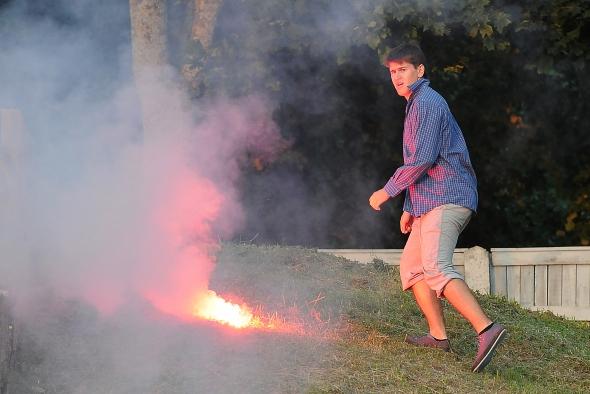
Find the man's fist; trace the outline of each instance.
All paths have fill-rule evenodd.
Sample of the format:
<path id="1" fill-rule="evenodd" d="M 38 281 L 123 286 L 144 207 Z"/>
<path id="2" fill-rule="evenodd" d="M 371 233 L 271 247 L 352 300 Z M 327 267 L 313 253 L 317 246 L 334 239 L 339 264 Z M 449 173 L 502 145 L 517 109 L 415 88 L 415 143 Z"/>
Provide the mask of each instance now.
<path id="1" fill-rule="evenodd" d="M 387 201 L 390 197 L 384 189 L 379 189 L 373 193 L 369 199 L 369 203 L 372 208 L 376 210 L 380 210 L 380 205 Z"/>
<path id="2" fill-rule="evenodd" d="M 400 229 L 403 234 L 407 234 L 407 233 L 411 232 L 414 218 L 413 217 L 410 213 L 404 211 L 401 217 L 400 222 Z"/>

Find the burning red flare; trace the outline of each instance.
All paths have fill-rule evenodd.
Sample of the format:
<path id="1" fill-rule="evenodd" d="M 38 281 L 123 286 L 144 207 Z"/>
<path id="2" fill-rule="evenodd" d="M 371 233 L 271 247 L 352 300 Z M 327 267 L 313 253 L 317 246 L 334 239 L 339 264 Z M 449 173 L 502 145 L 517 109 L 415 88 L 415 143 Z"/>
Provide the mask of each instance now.
<path id="1" fill-rule="evenodd" d="M 231 326 L 235 328 L 242 328 L 258 326 L 259 320 L 255 318 L 251 310 L 245 305 L 240 305 L 229 302 L 218 296 L 214 291 L 209 290 L 197 300 L 194 309 L 194 315 L 200 318 L 214 321 Z"/>
<path id="2" fill-rule="evenodd" d="M 194 304 L 193 315 L 195 317 L 215 322 L 238 329 L 252 329 L 271 330 L 275 332 L 292 333 L 302 332 L 302 329 L 296 325 L 288 322 L 277 314 L 270 314 L 266 313 L 260 308 L 253 309 L 244 304 L 239 305 L 228 301 L 221 297 L 211 290 L 206 290 L 208 291 L 199 296 Z"/>

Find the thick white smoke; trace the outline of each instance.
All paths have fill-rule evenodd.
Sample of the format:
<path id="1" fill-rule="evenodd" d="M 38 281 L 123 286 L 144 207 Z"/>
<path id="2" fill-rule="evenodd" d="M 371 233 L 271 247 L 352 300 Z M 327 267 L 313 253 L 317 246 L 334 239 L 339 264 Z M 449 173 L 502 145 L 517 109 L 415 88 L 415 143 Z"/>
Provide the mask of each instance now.
<path id="1" fill-rule="evenodd" d="M 143 133 L 136 91 L 127 68 L 129 42 L 115 42 L 122 57 L 119 67 L 104 66 L 100 46 L 87 28 L 72 28 L 42 19 L 40 24 L 18 9 L 5 15 L 7 20 L 19 20 L 24 31 L 22 36 L 10 35 L 2 43 L 0 83 L 3 87 L 0 103 L 19 109 L 25 119 L 21 152 L 6 152 L 19 157 L 4 162 L 0 193 L 7 198 L 2 203 L 0 284 L 23 303 L 40 288 L 64 296 L 84 299 L 106 312 L 112 312 L 129 298 L 143 297 L 163 311 L 180 316 L 189 315 L 196 295 L 206 290 L 219 240 L 232 234 L 242 224 L 243 218 L 236 189 L 241 165 L 249 151 L 269 161 L 284 143 L 270 117 L 270 107 L 261 98 L 249 97 L 237 100 L 221 99 L 196 106 L 187 99 L 173 77 L 154 78 L 142 93 L 158 111 L 155 132 Z M 106 76 L 111 88 L 105 89 L 92 78 Z M 83 13 L 91 10 L 78 9 L 82 24 L 88 22 Z M 105 6 L 105 18 L 111 11 Z"/>
<path id="2" fill-rule="evenodd" d="M 12 382 L 12 387 L 27 387 L 23 391 L 88 393 L 111 392 L 261 392 L 260 384 L 272 379 L 282 384 L 284 375 L 271 376 L 270 370 L 289 370 L 301 364 L 296 350 L 306 348 L 296 343 L 268 342 L 262 351 L 251 337 L 225 338 L 223 331 L 178 322 L 191 313 L 195 296 L 207 290 L 219 242 L 241 227 L 245 218 L 238 197 L 241 166 L 253 158 L 270 162 L 286 145 L 271 117 L 272 106 L 262 97 L 222 98 L 196 104 L 186 99 L 173 74 L 150 83 L 148 97 L 157 109 L 158 132 L 144 134 L 138 94 L 132 77 L 128 3 L 120 0 L 61 2 L 14 1 L 0 10 L 0 108 L 12 108 L 22 115 L 22 128 L 12 121 L 13 140 L 7 128 L 0 131 L 0 290 L 6 290 L 15 307 L 19 339 L 24 345 L 16 356 L 23 382 Z M 309 341 L 311 359 L 321 358 L 318 346 Z M 174 317 L 164 319 L 161 311 Z"/>

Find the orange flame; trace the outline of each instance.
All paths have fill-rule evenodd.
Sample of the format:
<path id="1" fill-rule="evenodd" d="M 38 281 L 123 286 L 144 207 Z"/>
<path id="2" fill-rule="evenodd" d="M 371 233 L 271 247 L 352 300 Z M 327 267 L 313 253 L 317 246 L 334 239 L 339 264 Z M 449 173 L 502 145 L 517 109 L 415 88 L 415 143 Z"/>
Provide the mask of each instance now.
<path id="1" fill-rule="evenodd" d="M 194 315 L 200 318 L 214 321 L 231 326 L 235 328 L 257 327 L 259 320 L 255 318 L 251 310 L 245 305 L 238 305 L 227 301 L 217 295 L 214 291 L 208 290 L 209 291 L 198 299 L 194 308 Z"/>
<path id="2" fill-rule="evenodd" d="M 303 335 L 305 333 L 304 326 L 304 322 L 300 321 L 290 322 L 276 313 L 269 314 L 264 311 L 261 306 L 253 309 L 244 304 L 239 305 L 228 301 L 221 297 L 211 290 L 208 290 L 197 298 L 193 308 L 193 316 L 198 318 L 215 322 L 238 329 L 248 329 L 269 330 L 275 332 Z M 295 318 L 300 314 L 296 311 L 291 311 Z"/>

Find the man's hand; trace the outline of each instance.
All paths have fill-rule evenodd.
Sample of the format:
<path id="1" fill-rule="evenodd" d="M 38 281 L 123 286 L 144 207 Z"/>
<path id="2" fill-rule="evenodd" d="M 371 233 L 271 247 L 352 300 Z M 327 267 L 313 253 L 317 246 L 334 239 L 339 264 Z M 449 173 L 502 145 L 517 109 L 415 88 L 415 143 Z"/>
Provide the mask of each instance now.
<path id="1" fill-rule="evenodd" d="M 411 232 L 414 218 L 413 217 L 410 213 L 404 211 L 401 217 L 400 222 L 400 229 L 403 234 L 407 234 L 407 233 Z"/>
<path id="2" fill-rule="evenodd" d="M 369 203 L 371 207 L 375 210 L 379 211 L 380 209 L 380 205 L 387 201 L 390 197 L 384 189 L 380 189 L 376 191 L 375 191 L 369 199 Z"/>

